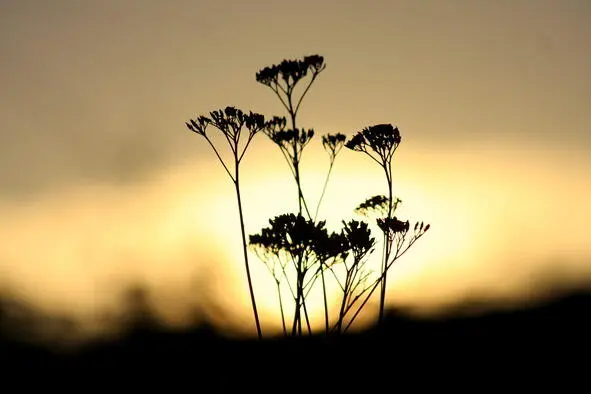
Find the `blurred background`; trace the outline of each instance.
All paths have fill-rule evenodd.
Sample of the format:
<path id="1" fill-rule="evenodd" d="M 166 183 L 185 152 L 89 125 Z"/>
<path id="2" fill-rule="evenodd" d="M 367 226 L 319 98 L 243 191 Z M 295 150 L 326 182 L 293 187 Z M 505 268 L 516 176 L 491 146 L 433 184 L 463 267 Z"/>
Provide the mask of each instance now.
<path id="1" fill-rule="evenodd" d="M 231 182 L 204 139 L 186 130 L 185 120 L 230 105 L 271 116 L 286 114 L 271 90 L 255 81 L 255 72 L 266 66 L 311 54 L 324 55 L 327 66 L 303 102 L 299 124 L 320 134 L 341 132 L 348 136 L 375 123 L 392 123 L 400 128 L 403 140 L 394 159 L 394 191 L 401 200 L 400 217 L 431 223 L 431 230 L 393 268 L 389 280 L 389 305 L 409 308 L 420 314 L 442 313 L 465 301 L 484 300 L 488 308 L 534 302 L 559 292 L 588 286 L 591 281 L 591 245 L 588 227 L 591 216 L 591 110 L 591 3 L 583 0 L 449 1 L 245 1 L 35 0 L 0 0 L 0 295 L 45 316 L 63 316 L 73 320 L 81 333 L 105 333 L 123 321 L 126 295 L 135 286 L 146 290 L 151 306 L 168 326 L 182 326 L 206 319 L 229 333 L 254 333 L 241 253 L 237 211 Z M 296 190 L 280 151 L 260 134 L 246 156 L 242 169 L 247 234 L 258 232 L 275 215 L 297 209 Z M 338 158 L 320 213 L 335 229 L 365 198 L 386 192 L 381 169 L 361 154 L 344 150 Z M 318 199 L 329 162 L 317 136 L 303 158 L 303 190 L 313 203 Z M 278 327 L 276 296 L 265 266 L 253 255 L 255 287 L 266 328 Z"/>

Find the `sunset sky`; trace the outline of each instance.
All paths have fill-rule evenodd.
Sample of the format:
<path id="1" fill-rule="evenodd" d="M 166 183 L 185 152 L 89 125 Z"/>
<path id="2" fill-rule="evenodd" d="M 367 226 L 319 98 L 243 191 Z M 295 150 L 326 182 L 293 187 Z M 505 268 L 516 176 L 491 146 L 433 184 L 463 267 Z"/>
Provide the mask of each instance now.
<path id="1" fill-rule="evenodd" d="M 107 312 L 115 310 L 126 286 L 139 283 L 151 291 L 159 311 L 172 323 L 183 323 L 196 305 L 224 327 L 253 327 L 241 253 L 237 211 L 232 185 L 205 141 L 185 128 L 184 121 L 229 105 L 270 115 L 287 115 L 271 91 L 255 81 L 255 72 L 266 66 L 311 54 L 324 55 L 327 66 L 303 102 L 299 124 L 320 134 L 341 132 L 349 136 L 369 125 L 388 122 L 399 127 L 403 139 L 394 160 L 394 193 L 403 200 L 399 216 L 431 223 L 432 228 L 391 271 L 389 303 L 433 312 L 472 297 L 515 303 L 530 300 L 550 289 L 591 284 L 591 128 L 591 2 L 584 0 L 311 1 L 133 0 L 0 0 L 0 285 L 4 291 L 50 313 L 70 314 L 92 326 Z M 297 209 L 296 190 L 280 151 L 261 134 L 255 138 L 242 166 L 247 234 L 258 232 L 272 216 Z M 386 192 L 381 170 L 362 154 L 344 150 L 337 160 L 321 213 L 331 226 L 354 216 L 352 209 L 369 196 Z M 328 161 L 317 136 L 303 160 L 304 190 L 314 202 L 320 192 Z M 268 328 L 277 323 L 275 296 L 264 266 L 254 255 L 255 287 Z"/>

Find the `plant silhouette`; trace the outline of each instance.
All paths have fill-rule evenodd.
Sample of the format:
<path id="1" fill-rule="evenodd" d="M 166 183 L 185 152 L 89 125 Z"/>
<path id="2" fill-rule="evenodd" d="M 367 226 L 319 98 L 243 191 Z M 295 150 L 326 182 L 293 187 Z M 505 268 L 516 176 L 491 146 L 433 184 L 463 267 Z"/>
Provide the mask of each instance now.
<path id="1" fill-rule="evenodd" d="M 210 117 L 201 115 L 196 120 L 192 119 L 185 124 L 190 130 L 204 137 L 213 150 L 235 187 L 242 239 L 244 260 L 252 306 L 259 339 L 263 339 L 254 292 L 248 258 L 242 202 L 241 199 L 239 166 L 254 136 L 261 130 L 266 127 L 263 115 L 251 112 L 247 114 L 237 108 L 228 106 L 223 110 L 217 110 L 210 112 Z M 206 131 L 209 124 L 223 134 L 232 154 L 233 163 L 229 164 L 224 161 L 216 147 Z M 248 129 L 248 134 L 244 138 L 243 128 Z"/>
<path id="2" fill-rule="evenodd" d="M 356 134 L 346 143 L 346 147 L 352 150 L 364 153 L 368 156 L 383 169 L 386 179 L 388 196 L 375 196 L 367 200 L 358 207 L 360 212 L 366 212 L 374 209 L 379 215 L 376 222 L 384 234 L 382 266 L 383 278 L 380 282 L 379 322 L 383 321 L 388 267 L 393 247 L 396 246 L 396 252 L 392 261 L 398 258 L 400 250 L 406 239 L 409 223 L 399 221 L 393 214 L 401 200 L 393 197 L 392 170 L 392 162 L 393 156 L 401 141 L 401 136 L 398 128 L 388 124 L 378 124 L 364 129 Z M 429 225 L 424 226 L 422 222 L 419 226 L 415 225 L 415 233 L 409 242 L 408 247 L 429 229 Z"/>
<path id="3" fill-rule="evenodd" d="M 322 144 L 329 157 L 329 164 L 324 184 L 315 208 L 311 209 L 302 189 L 301 161 L 304 151 L 315 135 L 314 128 L 298 128 L 297 117 L 304 98 L 317 78 L 327 67 L 321 55 L 312 55 L 294 60 L 284 60 L 279 64 L 266 67 L 256 73 L 256 81 L 270 88 L 280 101 L 287 113 L 287 117 L 273 115 L 267 119 L 259 113 L 246 113 L 233 107 L 210 112 L 210 116 L 201 115 L 185 123 L 189 129 L 205 138 L 235 185 L 245 265 L 253 311 L 259 340 L 262 335 L 251 276 L 247 250 L 248 245 L 268 269 L 276 285 L 282 327 L 284 336 L 300 336 L 313 333 L 307 301 L 313 288 L 321 286 L 323 303 L 324 335 L 342 334 L 349 329 L 376 289 L 380 286 L 379 322 L 384 316 L 387 273 L 394 263 L 430 228 L 429 224 L 417 223 L 411 228 L 410 222 L 399 220 L 394 214 L 401 200 L 393 196 L 392 167 L 393 156 L 401 141 L 399 129 L 389 124 L 379 124 L 365 128 L 349 139 L 342 133 L 322 135 Z M 287 163 L 296 185 L 298 206 L 297 213 L 287 212 L 269 220 L 269 226 L 250 236 L 247 245 L 243 209 L 240 195 L 239 166 L 254 136 L 261 131 L 278 147 Z M 368 260 L 377 246 L 368 221 L 341 220 L 341 231 L 328 232 L 325 221 L 318 219 L 319 211 L 337 158 L 343 147 L 366 154 L 383 169 L 387 183 L 387 194 L 371 197 L 359 205 L 354 211 L 371 220 L 383 236 L 381 269 L 376 272 L 369 268 Z M 233 167 L 224 161 L 206 131 L 210 125 L 222 132 L 232 152 Z M 332 278 L 340 290 L 340 296 L 335 313 L 330 312 L 327 281 Z M 286 314 L 285 291 L 293 302 L 293 315 L 290 321 Z M 243 127 L 248 130 L 247 136 L 241 139 Z M 301 93 L 296 93 L 297 87 L 301 87 Z"/>

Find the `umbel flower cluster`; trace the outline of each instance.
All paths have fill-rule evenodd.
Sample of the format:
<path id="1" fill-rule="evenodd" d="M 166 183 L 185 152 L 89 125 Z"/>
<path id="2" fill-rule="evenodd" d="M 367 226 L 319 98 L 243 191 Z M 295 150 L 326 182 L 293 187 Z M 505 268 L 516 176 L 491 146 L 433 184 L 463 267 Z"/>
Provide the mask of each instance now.
<path id="1" fill-rule="evenodd" d="M 278 306 L 284 335 L 300 336 L 319 331 L 311 324 L 308 300 L 311 290 L 318 287 L 322 290 L 324 323 L 320 331 L 327 335 L 336 335 L 347 332 L 376 290 L 380 289 L 378 319 L 382 318 L 385 306 L 387 271 L 430 228 L 428 224 L 399 219 L 394 213 L 402 200 L 393 196 L 392 165 L 393 156 L 401 141 L 399 129 L 389 124 L 379 124 L 367 127 L 348 138 L 342 133 L 322 135 L 321 142 L 330 159 L 321 195 L 313 212 L 303 190 L 300 166 L 303 152 L 315 136 L 314 129 L 297 127 L 297 117 L 302 101 L 319 75 L 327 68 L 323 57 L 316 54 L 294 60 L 284 60 L 279 64 L 264 68 L 256 73 L 256 81 L 269 88 L 276 95 L 287 112 L 287 116 L 273 116 L 268 118 L 252 111 L 246 112 L 230 106 L 185 122 L 188 129 L 204 138 L 213 150 L 235 187 L 238 208 L 245 268 L 257 334 L 262 339 L 262 333 L 248 256 L 249 248 L 267 268 L 276 285 Z M 250 144 L 260 131 L 280 149 L 287 163 L 296 187 L 297 211 L 281 214 L 269 220 L 269 226 L 247 237 L 240 188 L 240 165 Z M 365 220 L 342 220 L 340 231 L 327 231 L 326 221 L 316 219 L 335 163 L 344 146 L 351 151 L 364 153 L 380 167 L 386 177 L 386 194 L 369 197 L 353 210 Z M 381 234 L 382 249 L 381 266 L 378 270 L 370 268 L 369 260 L 378 243 L 371 230 Z M 212 137 L 213 133 L 222 134 L 231 153 L 231 160 L 224 160 Z M 337 294 L 329 293 L 329 282 L 336 284 Z M 303 85 L 300 94 L 296 94 L 296 86 Z"/>

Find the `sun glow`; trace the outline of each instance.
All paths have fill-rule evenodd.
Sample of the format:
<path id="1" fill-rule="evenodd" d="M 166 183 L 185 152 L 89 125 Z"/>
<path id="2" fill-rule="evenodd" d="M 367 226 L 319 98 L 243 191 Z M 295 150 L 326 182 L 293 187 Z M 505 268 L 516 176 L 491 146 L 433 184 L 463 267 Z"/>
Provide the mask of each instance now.
<path id="1" fill-rule="evenodd" d="M 328 230 L 340 230 L 342 220 L 370 220 L 354 212 L 354 208 L 374 194 L 386 194 L 386 183 L 379 168 L 363 158 L 351 158 L 352 152 L 345 152 L 346 159 L 337 160 L 319 210 L 318 220 L 325 220 Z M 291 179 L 287 165 L 268 167 L 268 161 L 254 159 L 249 170 L 254 176 L 246 174 L 243 178 L 243 199 L 248 236 L 269 225 L 268 220 L 280 214 L 297 212 L 297 193 L 295 182 Z M 448 204 L 447 208 L 457 213 L 453 221 L 448 221 L 445 230 L 447 237 L 442 237 L 442 225 L 432 236 L 430 232 L 418 241 L 390 270 L 389 284 L 390 294 L 396 293 L 396 287 L 404 278 L 426 268 L 427 263 L 468 253 L 468 245 L 473 244 L 475 233 L 467 233 L 461 229 L 469 228 L 468 205 L 465 201 L 456 201 L 454 207 Z M 232 289 L 241 289 L 243 310 L 248 313 L 250 306 L 244 274 L 244 267 L 238 223 L 235 194 L 227 194 L 225 198 L 217 199 L 214 210 L 221 226 L 218 230 L 234 248 L 225 250 L 225 254 L 233 267 L 235 285 Z M 401 219 L 409 219 L 413 225 L 417 221 L 428 223 L 444 223 L 449 216 L 435 204 L 427 193 L 428 187 L 412 187 L 412 183 L 404 181 L 396 182 L 396 189 L 404 200 L 399 209 Z M 254 279 L 258 307 L 267 322 L 274 321 L 273 328 L 280 329 L 280 311 L 277 286 L 266 266 L 249 247 L 249 260 Z M 308 153 L 307 172 L 303 172 L 303 187 L 310 211 L 315 213 L 327 173 L 327 161 L 323 153 L 318 151 Z M 320 280 L 306 299 L 309 316 L 315 329 L 323 325 L 324 306 Z M 342 294 L 331 274 L 326 275 L 329 300 L 333 316 Z M 379 272 L 382 239 L 380 231 L 374 226 L 372 233 L 377 242 L 374 252 L 367 266 L 375 272 Z M 283 307 L 289 327 L 289 319 L 293 314 L 293 300 L 286 284 L 280 288 L 283 299 Z M 362 327 L 374 319 L 370 315 L 360 315 L 358 327 Z M 263 157 L 261 153 L 252 153 L 253 157 Z"/>
<path id="2" fill-rule="evenodd" d="M 93 184 L 62 190 L 58 193 L 41 195 L 26 203 L 0 202 L 2 248 L 0 252 L 2 279 L 27 303 L 53 313 L 66 313 L 88 323 L 95 330 L 101 330 L 101 315 L 120 310 L 121 295 L 131 285 L 142 285 L 150 292 L 156 310 L 171 326 L 190 323 L 196 305 L 211 321 L 230 332 L 253 334 L 254 328 L 245 272 L 235 192 L 226 174 L 214 158 L 171 166 L 146 182 L 120 187 Z M 532 298 L 540 272 L 552 272 L 552 283 L 569 283 L 591 277 L 588 260 L 591 250 L 585 239 L 591 189 L 585 169 L 576 165 L 552 166 L 534 155 L 522 156 L 519 163 L 504 164 L 495 151 L 481 151 L 478 161 L 466 154 L 447 155 L 414 147 L 412 155 L 402 149 L 395 165 L 394 194 L 403 200 L 397 211 L 401 219 L 431 223 L 431 229 L 392 267 L 388 277 L 388 304 L 435 312 L 472 294 L 508 299 Z M 243 204 L 247 236 L 259 232 L 276 215 L 297 211 L 296 188 L 281 155 L 256 144 L 242 169 Z M 360 218 L 352 210 L 368 197 L 384 193 L 385 182 L 378 168 L 352 152 L 344 152 L 336 163 L 317 219 L 326 220 L 329 230 L 338 230 L 342 219 Z M 254 289 L 265 333 L 281 332 L 276 286 L 264 265 L 251 250 L 247 251 L 254 280 Z M 304 194 L 314 209 L 326 177 L 327 160 L 323 153 L 311 149 L 303 165 Z M 319 285 L 309 298 L 309 312 L 315 327 L 323 326 L 323 304 Z M 544 226 L 554 225 L 556 218 L 570 231 L 548 238 Z M 333 281 L 330 293 L 332 305 L 338 301 L 339 291 Z M 282 288 L 287 316 L 291 311 L 288 289 Z M 550 256 L 561 257 L 561 265 L 542 261 Z M 360 323 L 373 321 L 373 305 Z M 532 178 L 532 168 L 545 174 L 542 179 Z M 381 250 L 379 245 L 373 255 L 375 265 L 379 262 Z M 554 216 L 540 216 L 540 212 L 552 212 Z"/>

